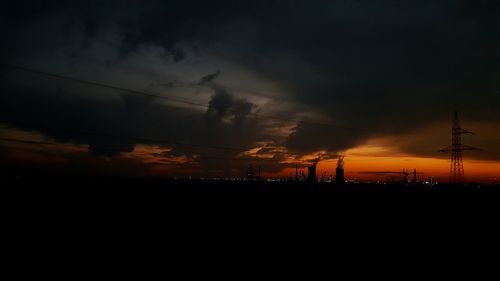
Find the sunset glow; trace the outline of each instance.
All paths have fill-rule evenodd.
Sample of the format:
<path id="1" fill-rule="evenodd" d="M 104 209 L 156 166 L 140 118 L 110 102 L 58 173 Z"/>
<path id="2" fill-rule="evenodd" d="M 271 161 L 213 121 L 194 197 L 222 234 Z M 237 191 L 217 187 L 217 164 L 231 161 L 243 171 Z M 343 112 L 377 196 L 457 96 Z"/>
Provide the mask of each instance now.
<path id="1" fill-rule="evenodd" d="M 500 73 L 498 65 L 500 6 L 492 1 L 453 0 L 447 1 L 357 1 L 335 0 L 295 1 L 209 1 L 193 0 L 95 1 L 8 1 L 2 6 L 0 58 L 0 179 L 52 177 L 58 178 L 197 179 L 266 183 L 313 184 L 328 182 L 333 186 L 362 183 L 433 187 L 436 182 L 465 186 L 470 183 L 495 184 L 500 176 Z"/>

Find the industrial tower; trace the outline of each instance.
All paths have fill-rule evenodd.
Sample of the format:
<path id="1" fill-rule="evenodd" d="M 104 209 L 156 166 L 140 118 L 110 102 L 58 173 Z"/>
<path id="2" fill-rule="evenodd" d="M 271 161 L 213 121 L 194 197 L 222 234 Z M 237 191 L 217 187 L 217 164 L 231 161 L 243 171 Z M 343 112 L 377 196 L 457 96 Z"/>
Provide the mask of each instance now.
<path id="1" fill-rule="evenodd" d="M 318 158 L 313 160 L 312 163 L 313 164 L 309 167 L 308 168 L 308 173 L 307 182 L 310 183 L 316 183 L 318 180 L 316 175 L 317 167 L 318 164 L 320 160 L 320 156 L 318 156 Z"/>
<path id="2" fill-rule="evenodd" d="M 344 166 L 344 156 L 340 156 L 337 163 L 336 173 L 336 177 L 335 180 L 337 184 L 343 184 L 345 183 Z"/>
<path id="3" fill-rule="evenodd" d="M 451 152 L 450 180 L 450 182 L 455 183 L 465 183 L 465 176 L 462 157 L 462 152 L 468 150 L 480 150 L 476 148 L 462 144 L 462 135 L 469 134 L 473 134 L 472 132 L 462 129 L 460 125 L 458 111 L 455 111 L 454 120 L 452 130 L 452 145 L 440 150 L 440 152 Z"/>

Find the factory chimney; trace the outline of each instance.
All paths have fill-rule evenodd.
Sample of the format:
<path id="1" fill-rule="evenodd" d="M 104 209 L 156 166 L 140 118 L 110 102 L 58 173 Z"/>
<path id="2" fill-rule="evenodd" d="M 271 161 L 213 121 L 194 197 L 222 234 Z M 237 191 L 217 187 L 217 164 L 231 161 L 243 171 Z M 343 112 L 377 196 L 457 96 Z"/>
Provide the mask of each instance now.
<path id="1" fill-rule="evenodd" d="M 345 183 L 344 166 L 344 156 L 340 156 L 337 163 L 336 174 L 335 182 L 338 184 L 343 184 Z"/>
<path id="2" fill-rule="evenodd" d="M 317 167 L 318 162 L 320 161 L 320 157 L 317 157 L 319 158 L 313 160 L 313 164 L 309 167 L 308 168 L 308 173 L 307 182 L 310 183 L 317 183 L 318 180 L 317 179 L 316 173 Z"/>

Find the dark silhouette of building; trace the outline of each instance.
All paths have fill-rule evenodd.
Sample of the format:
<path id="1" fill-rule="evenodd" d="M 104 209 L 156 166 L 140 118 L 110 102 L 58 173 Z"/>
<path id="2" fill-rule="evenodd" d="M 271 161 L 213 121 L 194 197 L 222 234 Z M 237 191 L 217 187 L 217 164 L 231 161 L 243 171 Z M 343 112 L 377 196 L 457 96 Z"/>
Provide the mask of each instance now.
<path id="1" fill-rule="evenodd" d="M 308 168 L 308 173 L 307 182 L 310 183 L 315 183 L 318 181 L 316 173 L 317 171 L 317 165 L 320 160 L 319 157 L 317 159 L 313 160 L 313 164 L 309 167 Z"/>
<path id="2" fill-rule="evenodd" d="M 258 170 L 258 174 L 255 173 L 253 167 L 251 166 L 249 166 L 248 170 L 247 168 L 247 172 L 246 179 L 248 180 L 255 181 L 259 181 L 261 178 L 261 167 L 259 166 Z"/>
<path id="3" fill-rule="evenodd" d="M 419 174 L 422 178 L 424 176 L 424 172 L 417 172 L 416 168 L 412 173 L 411 171 L 407 169 L 403 169 L 403 171 L 402 172 L 390 171 L 380 171 L 360 172 L 363 174 L 382 175 L 386 175 L 387 177 L 387 182 L 392 183 L 392 184 L 397 183 L 401 185 L 402 186 L 409 186 L 412 182 L 415 186 L 418 182 L 418 179 L 417 181 Z M 413 173 L 413 179 L 411 182 L 410 179 Z"/>
<path id="4" fill-rule="evenodd" d="M 247 172 L 246 179 L 249 180 L 253 180 L 255 175 L 254 170 L 253 172 L 253 167 L 251 166 L 249 166 L 247 170 Z"/>
<path id="5" fill-rule="evenodd" d="M 336 171 L 336 175 L 335 182 L 339 184 L 343 184 L 345 183 L 344 166 L 344 156 L 341 156 L 338 160 Z"/>

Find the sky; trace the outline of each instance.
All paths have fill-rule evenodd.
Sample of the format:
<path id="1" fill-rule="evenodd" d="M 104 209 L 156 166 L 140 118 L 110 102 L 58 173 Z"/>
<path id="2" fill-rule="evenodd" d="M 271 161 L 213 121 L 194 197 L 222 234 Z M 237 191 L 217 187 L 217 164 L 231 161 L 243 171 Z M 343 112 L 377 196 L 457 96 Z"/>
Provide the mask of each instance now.
<path id="1" fill-rule="evenodd" d="M 348 178 L 378 180 L 377 176 L 363 172 L 414 170 L 445 180 L 449 172 L 449 154 L 437 152 L 451 144 L 451 129 L 454 111 L 459 110 L 463 127 L 476 134 L 464 136 L 464 143 L 483 150 L 464 153 L 466 177 L 472 181 L 500 177 L 500 28 L 500 2 L 492 0 L 368 0 L 250 1 L 226 0 L 62 1 L 6 0 L 0 12 L 0 82 L 0 169 L 11 173 L 72 175 L 234 177 L 244 176 L 249 165 L 260 166 L 265 177 L 283 177 L 295 173 L 295 166 L 304 169 L 320 154 L 319 174 L 333 174 L 338 156 L 344 154 Z"/>

